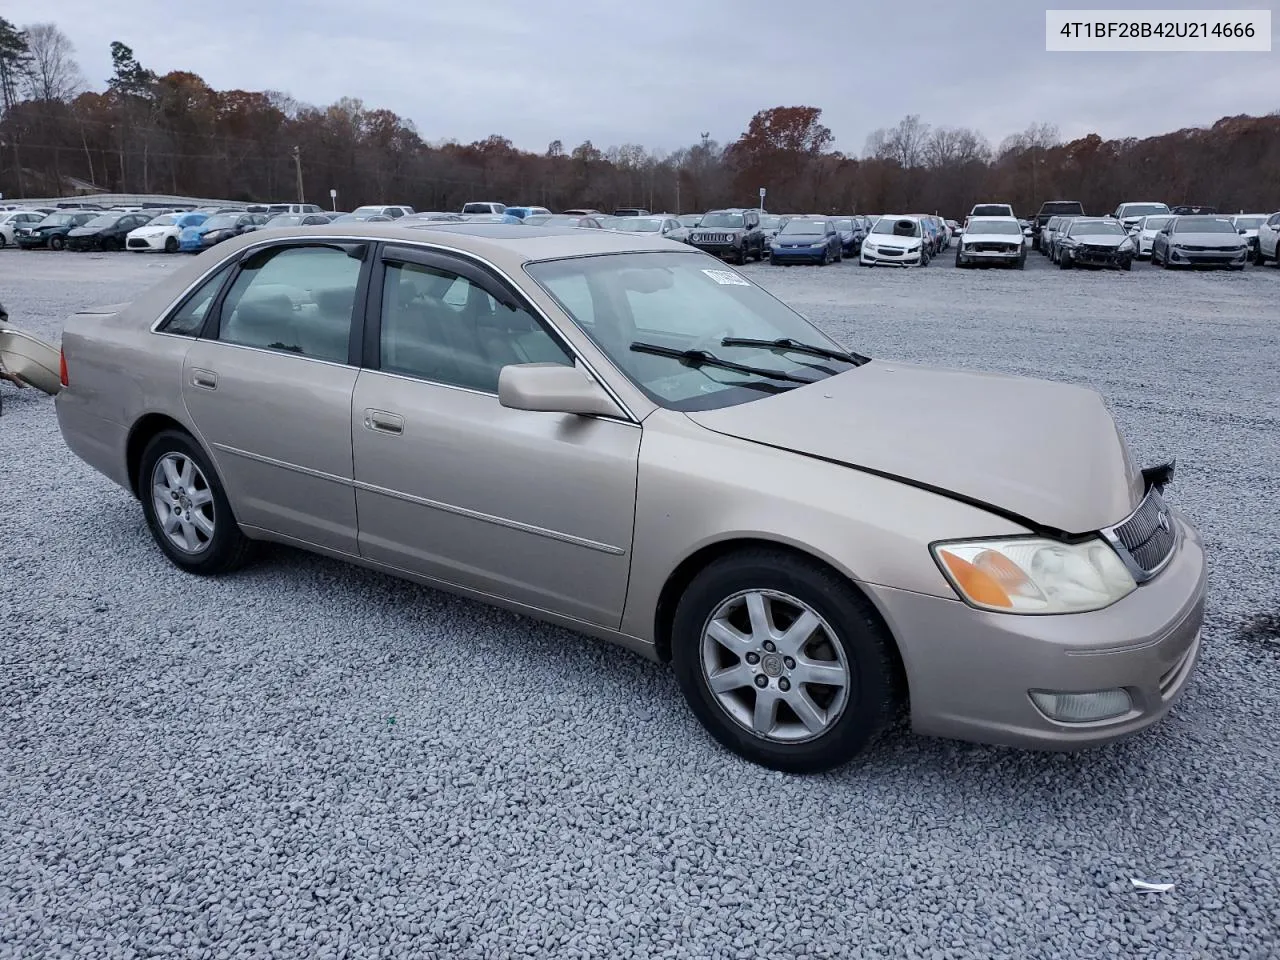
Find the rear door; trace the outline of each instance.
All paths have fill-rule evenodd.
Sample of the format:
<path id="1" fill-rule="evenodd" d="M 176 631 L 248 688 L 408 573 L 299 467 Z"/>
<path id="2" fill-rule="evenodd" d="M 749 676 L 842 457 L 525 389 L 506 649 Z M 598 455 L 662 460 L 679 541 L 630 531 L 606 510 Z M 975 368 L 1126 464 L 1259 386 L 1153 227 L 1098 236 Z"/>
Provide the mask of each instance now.
<path id="1" fill-rule="evenodd" d="M 366 324 L 365 365 L 356 384 L 350 424 L 362 555 L 372 560 L 594 624 L 616 627 L 621 620 L 630 562 L 641 426 L 630 421 L 508 409 L 499 403 L 496 384 L 503 365 L 532 362 L 572 364 L 572 351 L 511 289 L 474 262 L 420 249 L 387 247 L 374 275 Z"/>
<path id="2" fill-rule="evenodd" d="M 182 388 L 187 409 L 217 467 L 240 523 L 331 550 L 354 555 L 358 551 L 350 433 L 351 400 L 358 369 L 352 361 L 354 308 L 364 293 L 371 243 L 288 241 L 251 250 L 238 264 L 235 275 L 202 327 L 202 334 L 185 357 Z"/>

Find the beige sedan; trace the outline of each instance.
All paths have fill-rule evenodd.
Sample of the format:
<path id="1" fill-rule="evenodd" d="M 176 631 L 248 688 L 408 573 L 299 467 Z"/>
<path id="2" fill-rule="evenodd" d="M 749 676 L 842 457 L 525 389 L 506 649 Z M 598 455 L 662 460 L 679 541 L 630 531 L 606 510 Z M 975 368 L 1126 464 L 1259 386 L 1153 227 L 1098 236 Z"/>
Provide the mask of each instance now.
<path id="1" fill-rule="evenodd" d="M 1161 495 L 1170 469 L 1137 470 L 1100 396 L 1079 386 L 870 360 L 837 344 L 745 276 L 682 243 L 603 231 L 497 224 L 335 224 L 232 239 L 205 253 L 129 305 L 70 318 L 63 339 L 64 386 L 56 400 L 61 432 L 74 453 L 137 496 L 161 551 L 191 574 L 223 574 L 247 559 L 253 541 L 276 540 L 478 598 L 593 635 L 671 664 L 693 711 L 721 743 L 756 762 L 791 771 L 825 770 L 854 756 L 901 709 L 920 733 L 1062 750 L 1127 736 L 1162 717 L 1185 687 L 1198 655 L 1206 564 L 1199 535 Z"/>

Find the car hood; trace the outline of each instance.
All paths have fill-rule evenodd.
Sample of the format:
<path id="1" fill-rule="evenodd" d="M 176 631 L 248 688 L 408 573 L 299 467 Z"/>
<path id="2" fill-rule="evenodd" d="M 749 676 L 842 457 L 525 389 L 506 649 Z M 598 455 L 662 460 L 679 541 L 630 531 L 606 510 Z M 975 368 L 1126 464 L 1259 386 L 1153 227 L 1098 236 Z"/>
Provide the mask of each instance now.
<path id="1" fill-rule="evenodd" d="M 963 234 L 964 243 L 977 242 L 1003 242 L 1013 244 L 1021 243 L 1025 239 L 1022 234 L 982 233 L 975 230 L 971 230 Z"/>
<path id="2" fill-rule="evenodd" d="M 903 237 L 886 234 L 874 234 L 865 238 L 864 243 L 869 243 L 877 247 L 899 247 L 904 249 L 922 243 L 922 237 Z M 965 240 L 969 239 L 969 235 L 965 233 Z"/>
<path id="3" fill-rule="evenodd" d="M 1170 237 L 1171 242 L 1174 246 L 1183 245 L 1194 245 L 1227 247 L 1244 245 L 1245 239 L 1237 233 L 1178 233 Z"/>
<path id="4" fill-rule="evenodd" d="M 163 235 L 167 232 L 180 229 L 173 225 L 163 225 L 161 226 L 147 226 L 136 228 L 129 232 L 128 236 L 135 237 L 153 237 Z"/>
<path id="5" fill-rule="evenodd" d="M 1127 240 L 1131 238 L 1126 234 L 1124 236 L 1106 235 L 1094 235 L 1083 234 L 1079 235 L 1073 235 L 1069 239 L 1092 246 L 1113 247 L 1118 247 Z"/>
<path id="6" fill-rule="evenodd" d="M 72 228 L 69 232 L 69 236 L 82 237 L 94 236 L 105 231 L 110 228 L 90 228 L 81 226 Z"/>
<path id="7" fill-rule="evenodd" d="M 1143 479 L 1099 393 L 1086 388 L 1049 381 L 877 360 L 814 384 L 737 406 L 686 414 L 696 423 L 719 433 L 847 465 L 937 490 L 986 507 L 1032 526 L 1075 534 L 1089 533 L 1122 520 L 1135 509 L 1143 493 Z"/>
<path id="8" fill-rule="evenodd" d="M 694 233 L 706 233 L 710 234 L 715 233 L 741 234 L 746 232 L 745 228 L 741 227 L 700 227 L 696 228 L 692 228 Z"/>

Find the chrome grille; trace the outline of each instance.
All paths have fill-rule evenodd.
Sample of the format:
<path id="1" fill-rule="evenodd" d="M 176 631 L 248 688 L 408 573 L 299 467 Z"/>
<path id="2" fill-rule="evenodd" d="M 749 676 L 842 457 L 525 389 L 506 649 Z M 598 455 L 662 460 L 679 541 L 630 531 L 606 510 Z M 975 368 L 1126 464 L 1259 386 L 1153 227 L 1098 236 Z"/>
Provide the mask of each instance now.
<path id="1" fill-rule="evenodd" d="M 732 241 L 732 235 L 727 233 L 701 233 L 696 236 L 696 242 L 719 243 L 727 243 Z"/>
<path id="2" fill-rule="evenodd" d="M 1176 542 L 1176 526 L 1171 512 L 1157 489 L 1153 487 L 1130 517 L 1104 532 L 1130 568 L 1136 579 L 1148 579 L 1161 569 L 1171 555 Z"/>
<path id="3" fill-rule="evenodd" d="M 975 252 L 1014 252 L 1017 248 L 1013 244 L 1001 242 L 981 242 L 973 244 Z"/>

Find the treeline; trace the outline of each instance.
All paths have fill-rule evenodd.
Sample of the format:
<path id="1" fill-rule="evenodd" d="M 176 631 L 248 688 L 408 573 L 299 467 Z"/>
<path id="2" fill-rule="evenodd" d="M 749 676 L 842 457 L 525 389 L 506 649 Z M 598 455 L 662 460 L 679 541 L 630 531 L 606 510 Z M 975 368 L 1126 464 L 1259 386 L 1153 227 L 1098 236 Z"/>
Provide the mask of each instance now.
<path id="1" fill-rule="evenodd" d="M 128 193 L 165 193 L 244 200 L 296 200 L 299 167 L 305 199 L 327 205 L 333 187 L 343 209 L 374 202 L 404 202 L 421 209 L 456 209 L 467 200 L 490 199 L 552 207 L 640 205 L 656 211 L 702 211 L 717 205 L 756 205 L 760 186 L 768 189 L 766 204 L 773 211 L 928 211 L 959 218 L 978 200 L 1008 201 L 1027 216 L 1045 199 L 1077 199 L 1092 212 L 1106 212 L 1127 198 L 1213 204 L 1225 210 L 1280 210 L 1280 115 L 1225 117 L 1209 128 L 1188 129 L 1146 139 L 1103 140 L 1095 134 L 1064 143 L 1052 125 L 1036 124 L 993 147 L 978 131 L 931 125 L 914 115 L 869 136 L 861 158 L 833 150 L 834 138 L 815 107 L 775 107 L 758 113 L 738 140 L 726 146 L 708 138 L 665 155 L 632 143 L 601 149 L 588 140 L 571 148 L 554 139 L 543 153 L 523 152 L 499 134 L 469 144 L 424 138 L 411 121 L 348 97 L 326 107 L 310 106 L 280 92 L 216 91 L 192 72 L 153 73 L 121 42 L 112 43 L 113 72 L 103 93 L 87 91 L 68 39 L 52 23 L 17 27 L 0 17 L 0 188 L 7 197 L 63 195 L 76 188 Z"/>

